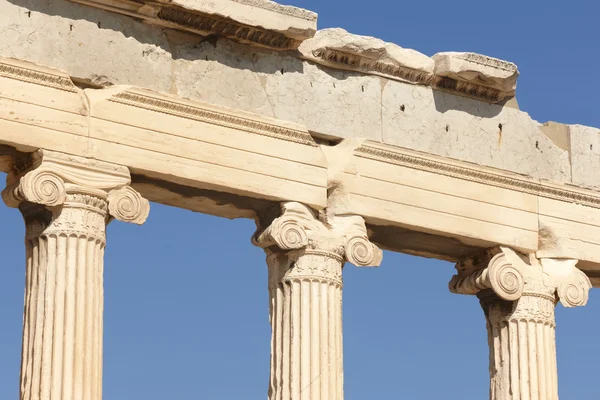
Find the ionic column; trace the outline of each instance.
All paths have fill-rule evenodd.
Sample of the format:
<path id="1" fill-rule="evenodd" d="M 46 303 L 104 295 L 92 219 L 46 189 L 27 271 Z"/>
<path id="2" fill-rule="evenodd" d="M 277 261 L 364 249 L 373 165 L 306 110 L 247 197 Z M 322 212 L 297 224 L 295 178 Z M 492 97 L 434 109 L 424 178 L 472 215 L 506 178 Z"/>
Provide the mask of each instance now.
<path id="1" fill-rule="evenodd" d="M 355 216 L 334 217 L 327 221 L 319 217 L 303 204 L 289 202 L 282 204 L 280 216 L 274 219 L 265 229 L 259 230 L 252 241 L 266 250 L 269 273 L 270 319 L 272 328 L 271 351 L 271 373 L 269 391 L 269 400 L 343 400 L 342 302 L 342 271 L 344 262 L 348 261 L 357 266 L 377 266 L 381 262 L 382 252 L 368 240 L 363 219 Z"/>
<path id="2" fill-rule="evenodd" d="M 111 218 L 139 224 L 143 223 L 149 212 L 149 203 L 130 187 L 130 176 L 127 168 L 48 151 L 38 151 L 17 163 L 7 180 L 7 188 L 1 193 L 7 205 L 20 208 L 26 224 L 26 281 L 20 391 L 20 400 L 100 400 L 102 396 L 103 300 L 103 261 L 106 225 Z"/>
<path id="3" fill-rule="evenodd" d="M 476 294 L 479 298 L 486 317 L 490 355 L 490 400 L 558 400 L 558 387 L 555 336 L 555 320 L 554 309 L 558 299 L 566 308 L 586 305 L 591 284 L 586 275 L 575 267 L 577 260 L 536 259 L 532 256 L 528 258 L 508 248 L 501 247 L 491 250 L 486 256 L 468 260 L 456 266 L 459 272 L 450 282 L 450 290 L 455 293 L 466 294 Z"/>

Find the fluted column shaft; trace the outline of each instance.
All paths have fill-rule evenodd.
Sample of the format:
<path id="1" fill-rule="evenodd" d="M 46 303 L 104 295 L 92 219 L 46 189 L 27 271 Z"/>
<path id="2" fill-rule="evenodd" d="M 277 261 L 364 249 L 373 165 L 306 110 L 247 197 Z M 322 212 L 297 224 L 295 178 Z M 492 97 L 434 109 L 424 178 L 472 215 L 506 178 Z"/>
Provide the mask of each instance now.
<path id="1" fill-rule="evenodd" d="M 26 285 L 21 380 L 21 400 L 47 399 L 76 400 L 97 400 L 102 398 L 103 262 L 105 242 L 106 201 L 89 196 L 81 195 L 69 195 L 63 207 L 57 208 L 52 213 L 39 206 L 26 205 L 22 207 L 26 225 Z"/>
<path id="2" fill-rule="evenodd" d="M 382 251 L 368 240 L 364 221 L 358 216 L 332 216 L 328 218 L 299 203 L 281 203 L 280 215 L 259 227 L 253 238 L 253 243 L 265 249 L 269 271 L 270 318 L 272 330 L 271 345 L 271 371 L 269 389 L 269 400 L 343 400 L 342 280 L 342 269 L 346 260 L 358 266 L 378 266 L 382 259 Z"/>
<path id="3" fill-rule="evenodd" d="M 490 355 L 490 398 L 494 400 L 558 400 L 557 366 L 555 340 L 554 298 L 546 295 L 525 294 L 516 301 L 506 301 L 489 292 L 483 292 L 478 295 L 486 317 Z"/>
<path id="4" fill-rule="evenodd" d="M 273 400 L 293 399 L 308 400 L 343 400 L 342 308 L 342 266 L 344 261 L 341 256 L 331 253 L 306 251 L 294 254 L 271 254 L 267 259 L 269 271 L 270 315 L 272 330 L 271 375 L 269 398 Z"/>
<path id="5" fill-rule="evenodd" d="M 7 180 L 7 187 L 1 194 L 8 206 L 20 208 L 26 224 L 26 279 L 20 388 L 20 400 L 102 400 L 103 296 L 103 266 L 106 225 L 112 219 L 142 224 L 149 213 L 149 203 L 127 185 L 131 182 L 127 168 L 53 152 L 39 151 L 17 161 Z"/>
<path id="6" fill-rule="evenodd" d="M 490 352 L 490 400 L 558 400 L 558 383 L 555 336 L 555 306 L 558 300 L 566 307 L 584 306 L 587 302 L 591 283 L 588 277 L 575 267 L 577 260 L 536 259 L 533 254 L 528 257 L 509 248 L 499 247 L 490 250 L 483 254 L 457 264 L 458 274 L 454 276 L 449 285 L 451 292 L 462 294 L 477 294 L 485 314 Z"/>

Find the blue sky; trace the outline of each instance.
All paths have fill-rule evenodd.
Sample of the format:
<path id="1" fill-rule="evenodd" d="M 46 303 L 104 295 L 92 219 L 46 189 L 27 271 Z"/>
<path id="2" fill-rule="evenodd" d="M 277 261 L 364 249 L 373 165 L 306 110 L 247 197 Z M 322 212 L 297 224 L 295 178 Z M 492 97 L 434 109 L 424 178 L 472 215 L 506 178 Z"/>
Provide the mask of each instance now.
<path id="1" fill-rule="evenodd" d="M 269 368 L 269 341 L 267 273 L 263 252 L 249 243 L 255 224 L 249 220 L 227 220 L 154 204 L 149 220 L 143 227 L 113 222 L 109 227 L 105 267 L 104 398 L 111 400 L 150 400 L 183 399 L 250 400 L 266 398 Z M 518 1 L 486 2 L 472 0 L 415 2 L 371 0 L 367 3 L 354 0 L 293 0 L 293 4 L 319 12 L 319 28 L 342 26 L 351 32 L 375 36 L 430 55 L 442 51 L 474 51 L 516 62 L 521 72 L 517 93 L 520 107 L 541 122 L 549 120 L 600 127 L 597 96 L 600 86 L 596 73 L 600 60 L 597 19 L 600 5 L 591 1 Z M 359 269 L 348 265 L 344 271 L 345 400 L 382 399 L 432 400 L 486 400 L 488 391 L 488 351 L 483 314 L 476 298 L 449 294 L 447 284 L 454 271 L 450 263 L 387 252 L 379 269 Z M 19 212 L 0 205 L 0 241 L 3 251 L 0 305 L 0 399 L 17 398 L 18 391 L 24 276 L 23 224 Z M 560 399 L 595 400 L 600 399 L 597 365 L 600 349 L 597 333 L 600 329 L 600 299 L 593 290 L 587 307 L 567 310 L 557 306 L 557 337 Z"/>

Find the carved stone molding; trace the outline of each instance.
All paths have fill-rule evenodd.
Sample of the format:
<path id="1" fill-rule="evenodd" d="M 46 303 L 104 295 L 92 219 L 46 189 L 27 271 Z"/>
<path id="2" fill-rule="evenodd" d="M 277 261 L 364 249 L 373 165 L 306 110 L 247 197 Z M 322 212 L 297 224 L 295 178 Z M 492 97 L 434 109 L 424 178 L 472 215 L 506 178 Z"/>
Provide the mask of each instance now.
<path id="1" fill-rule="evenodd" d="M 111 217 L 122 221 L 142 224 L 149 214 L 149 203 L 130 187 L 129 169 L 121 166 L 61 153 L 40 150 L 17 159 L 7 179 L 7 187 L 2 194 L 7 206 L 18 207 L 24 217 L 26 229 L 26 283 L 20 399 L 33 400 L 56 398 L 102 400 L 103 273 L 103 258 L 106 241 L 106 226 Z"/>
<path id="2" fill-rule="evenodd" d="M 405 49 L 395 44 L 372 37 L 352 34 L 340 28 L 318 30 L 315 37 L 305 41 L 300 45 L 299 50 L 303 58 L 334 68 L 354 71 L 381 76 L 410 83 L 429 84 L 433 81 L 434 62 L 427 56 L 411 49 Z"/>
<path id="3" fill-rule="evenodd" d="M 68 76 L 64 75 L 64 76 L 56 71 L 48 70 L 41 66 L 35 66 L 35 71 L 30 64 L 22 61 L 10 59 L 11 64 L 0 61 L 0 76 L 54 88 L 70 92 L 77 93 L 79 90 L 74 84 Z"/>
<path id="4" fill-rule="evenodd" d="M 524 296 L 545 297 L 553 300 L 557 299 L 566 307 L 584 306 L 587 302 L 588 293 L 592 286 L 588 277 L 581 271 L 575 267 L 577 260 L 570 260 L 536 259 L 532 254 L 529 258 L 506 247 L 501 246 L 490 250 L 474 259 L 469 259 L 457 264 L 458 274 L 453 277 L 449 284 L 450 291 L 454 293 L 474 295 L 486 289 L 492 289 L 497 296 L 506 301 L 512 301 L 517 300 Z"/>
<path id="5" fill-rule="evenodd" d="M 518 68 L 514 63 L 475 53 L 446 52 L 437 54 L 432 57 L 435 62 L 435 85 L 439 88 L 458 92 L 464 95 L 487 99 L 492 102 L 497 102 L 514 96 L 516 88 L 517 79 L 519 75 Z"/>
<path id="6" fill-rule="evenodd" d="M 378 266 L 381 262 L 383 252 L 368 240 L 364 219 L 357 216 L 333 216 L 328 218 L 297 202 L 287 202 L 282 204 L 279 213 L 256 232 L 252 239 L 254 244 L 265 249 L 269 271 L 270 317 L 272 329 L 271 373 L 269 391 L 269 400 L 312 398 L 343 400 L 342 299 L 342 271 L 344 260 L 359 266 Z"/>
<path id="7" fill-rule="evenodd" d="M 585 274 L 576 268 L 577 260 L 537 259 L 533 256 L 527 257 L 505 247 L 498 247 L 456 265 L 458 274 L 453 277 L 449 285 L 451 292 L 462 294 L 477 294 L 486 317 L 490 350 L 490 400 L 499 400 L 527 398 L 533 400 L 558 400 L 558 387 L 556 363 L 555 326 L 555 306 L 558 299 L 566 307 L 584 306 L 587 302 L 591 283 Z"/>
<path id="8" fill-rule="evenodd" d="M 499 170 L 479 166 L 475 167 L 466 162 L 454 162 L 388 145 L 371 142 L 364 144 L 355 150 L 355 156 L 411 168 L 484 184 L 567 202 L 573 202 L 595 208 L 600 208 L 600 195 L 593 191 L 533 180 L 503 173 Z"/>
<path id="9" fill-rule="evenodd" d="M 297 7 L 282 5 L 270 0 L 218 0 L 204 1 L 182 0 L 162 0 L 158 2 L 148 0 L 133 2 L 125 0 L 71 0 L 79 3 L 139 18 L 149 23 L 186 31 L 205 36 L 214 36 L 227 38 L 239 42 L 276 50 L 285 50 L 296 49 L 303 40 L 313 36 L 316 30 L 317 14 Z"/>
<path id="10" fill-rule="evenodd" d="M 238 23 L 228 19 L 201 13 L 192 13 L 185 9 L 172 7 L 167 8 L 165 7 L 158 12 L 157 17 L 158 21 L 164 21 L 169 23 L 184 30 L 190 30 L 205 35 L 216 35 L 244 43 L 256 45 L 278 50 L 288 50 L 297 48 L 301 42 L 282 34 L 257 27 L 250 26 Z"/>
<path id="11" fill-rule="evenodd" d="M 170 102 L 166 97 L 158 98 L 151 95 L 152 94 L 136 91 L 124 91 L 108 99 L 113 102 L 155 111 L 167 114 L 231 128 L 237 129 L 261 135 L 302 144 L 314 147 L 318 146 L 310 134 L 306 131 L 289 127 L 274 124 L 267 121 L 257 121 L 256 119 L 246 118 L 240 113 L 228 113 L 210 106 L 202 107 L 198 105 L 185 104 L 174 100 Z"/>
<path id="12" fill-rule="evenodd" d="M 40 150 L 16 162 L 14 168 L 8 175 L 6 189 L 1 193 L 6 204 L 10 207 L 17 207 L 24 202 L 39 204 L 52 208 L 70 203 L 80 202 L 84 205 L 89 205 L 90 199 L 97 199 L 101 202 L 106 203 L 111 216 L 121 221 L 142 224 L 149 214 L 149 202 L 128 186 L 131 182 L 128 168 L 99 161 L 46 150 Z"/>
<path id="13" fill-rule="evenodd" d="M 378 266 L 382 260 L 382 251 L 375 245 L 369 241 L 363 218 L 356 216 L 335 216 L 326 221 L 305 205 L 294 202 L 281 203 L 281 216 L 277 217 L 266 227 L 257 231 L 252 240 L 254 244 L 265 249 L 269 253 L 284 251 L 301 250 L 306 252 L 313 251 L 319 251 L 347 261 L 357 266 Z"/>

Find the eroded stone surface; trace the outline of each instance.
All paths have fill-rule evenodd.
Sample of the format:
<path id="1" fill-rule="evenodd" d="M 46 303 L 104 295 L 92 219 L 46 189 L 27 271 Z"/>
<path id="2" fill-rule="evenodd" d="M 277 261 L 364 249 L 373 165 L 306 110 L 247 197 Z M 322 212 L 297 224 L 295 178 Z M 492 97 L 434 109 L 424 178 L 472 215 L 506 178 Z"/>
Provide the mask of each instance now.
<path id="1" fill-rule="evenodd" d="M 600 169 L 600 129 L 579 125 L 569 125 L 572 178 L 572 182 L 577 185 L 592 187 L 600 187 L 600 181 L 598 178 L 598 172 Z"/>
<path id="2" fill-rule="evenodd" d="M 497 97 L 498 100 L 513 96 L 516 89 L 516 82 L 519 74 L 517 66 L 510 62 L 474 53 L 454 52 L 445 52 L 436 54 L 432 57 L 435 62 L 435 72 L 438 77 L 449 78 L 457 81 L 455 90 L 462 86 L 461 90 L 468 94 L 479 94 L 479 92 L 488 92 L 485 97 Z M 443 87 L 448 85 L 442 83 Z"/>
<path id="3" fill-rule="evenodd" d="M 166 4 L 182 7 L 188 10 L 217 15 L 234 20 L 247 25 L 262 27 L 266 29 L 282 33 L 300 40 L 306 39 L 313 36 L 316 30 L 317 14 L 307 10 L 291 6 L 282 5 L 270 0 L 168 0 Z"/>
<path id="4" fill-rule="evenodd" d="M 509 248 L 501 247 L 480 256 L 457 264 L 458 274 L 454 276 L 449 285 L 451 292 L 463 294 L 477 294 L 486 316 L 490 351 L 490 399 L 529 398 L 533 400 L 558 400 L 558 383 L 555 334 L 556 323 L 554 310 L 557 300 L 565 307 L 576 307 L 586 305 L 591 284 L 589 278 L 575 266 L 578 260 L 560 259 L 537 259 L 532 255 L 520 254 Z"/>
<path id="5" fill-rule="evenodd" d="M 0 4 L 0 35 L 8 39 L 0 42 L 0 56 L 14 57 L 65 70 L 71 76 L 103 84 L 129 84 L 303 124 L 313 133 L 342 138 L 365 138 L 516 172 L 532 177 L 560 182 L 571 182 L 571 168 L 568 151 L 547 137 L 536 122 L 525 113 L 513 108 L 495 105 L 418 85 L 412 85 L 362 73 L 336 70 L 299 59 L 292 53 L 281 53 L 234 43 L 224 39 L 216 41 L 145 25 L 131 18 L 65 1 L 3 0 Z M 572 180 L 573 183 L 595 186 L 600 180 L 589 173 L 585 180 Z M 107 49 L 116 56 L 106 57 Z"/>
<path id="6" fill-rule="evenodd" d="M 439 155 L 512 171 L 533 177 L 561 182 L 569 182 L 571 178 L 570 174 L 569 153 L 554 144 L 541 130 L 538 123 L 530 118 L 527 113 L 512 108 L 489 104 L 439 91 L 433 91 L 426 87 L 404 85 L 394 82 L 388 82 L 383 89 L 382 100 L 382 110 L 383 142 Z"/>
<path id="7" fill-rule="evenodd" d="M 75 4 L 62 0 L 2 0 L 0 4 L 0 55 L 30 61 L 66 71 L 72 76 L 85 79 L 96 84 L 104 85 L 117 84 L 128 84 L 140 86 L 152 86 L 158 90 L 168 92 L 170 88 L 171 49 L 162 30 L 137 22 L 130 18 Z"/>
<path id="8" fill-rule="evenodd" d="M 299 50 L 304 58 L 331 67 L 358 71 L 416 83 L 429 83 L 433 77 L 434 63 L 432 59 L 412 49 L 405 49 L 395 44 L 386 42 L 377 38 L 352 34 L 340 28 L 318 30 L 314 38 L 305 41 L 300 45 Z"/>

